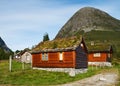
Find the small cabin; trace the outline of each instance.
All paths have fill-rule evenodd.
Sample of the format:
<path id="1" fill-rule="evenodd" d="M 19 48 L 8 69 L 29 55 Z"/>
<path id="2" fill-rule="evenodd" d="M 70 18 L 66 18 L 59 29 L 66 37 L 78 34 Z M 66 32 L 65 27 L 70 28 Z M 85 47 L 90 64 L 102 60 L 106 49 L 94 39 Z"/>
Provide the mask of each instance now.
<path id="1" fill-rule="evenodd" d="M 32 56 L 30 52 L 30 50 L 26 49 L 24 49 L 24 50 L 17 53 L 14 53 L 14 59 L 19 62 L 30 63 L 32 62 Z"/>
<path id="2" fill-rule="evenodd" d="M 106 66 L 111 66 L 111 61 L 113 50 L 111 45 L 104 43 L 105 44 L 101 43 L 100 43 L 98 44 L 92 45 L 88 45 L 88 65 L 93 65 Z"/>
<path id="3" fill-rule="evenodd" d="M 20 51 L 16 53 L 14 53 L 14 60 L 15 60 L 19 62 L 21 62 L 21 56 L 23 53 L 24 52 Z"/>
<path id="4" fill-rule="evenodd" d="M 29 51 L 25 51 L 21 56 L 21 62 L 27 63 L 31 63 L 32 61 L 32 56 L 30 52 Z"/>
<path id="5" fill-rule="evenodd" d="M 40 43 L 33 49 L 32 54 L 32 67 L 35 68 L 39 68 L 46 69 L 54 71 L 55 69 L 55 71 L 59 71 L 59 68 L 61 72 L 62 70 L 68 72 L 72 70 L 70 69 L 87 69 L 88 65 L 87 54 L 87 49 L 83 38 L 81 37 L 78 39 L 77 37 L 73 37 L 71 38 L 55 39 L 56 40 L 42 42 Z"/>

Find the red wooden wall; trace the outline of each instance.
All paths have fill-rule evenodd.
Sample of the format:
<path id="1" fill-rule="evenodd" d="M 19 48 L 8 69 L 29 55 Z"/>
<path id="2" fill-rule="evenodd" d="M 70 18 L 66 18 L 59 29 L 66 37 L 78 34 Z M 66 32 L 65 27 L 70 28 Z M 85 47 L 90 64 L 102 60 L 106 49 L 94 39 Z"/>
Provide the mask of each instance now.
<path id="1" fill-rule="evenodd" d="M 32 54 L 32 66 L 35 67 L 40 67 L 51 68 L 49 67 L 54 68 L 71 68 L 75 67 L 75 51 L 69 51 L 67 52 L 62 52 L 63 54 L 63 61 L 60 61 L 59 58 L 59 53 L 61 52 L 54 52 L 48 53 L 48 61 L 43 61 L 41 60 L 42 56 L 42 54 L 40 53 L 36 54 Z"/>
<path id="2" fill-rule="evenodd" d="M 107 57 L 108 55 L 108 53 L 101 53 L 101 56 L 99 57 L 94 57 L 94 53 L 89 53 L 88 56 L 88 62 L 106 62 Z"/>

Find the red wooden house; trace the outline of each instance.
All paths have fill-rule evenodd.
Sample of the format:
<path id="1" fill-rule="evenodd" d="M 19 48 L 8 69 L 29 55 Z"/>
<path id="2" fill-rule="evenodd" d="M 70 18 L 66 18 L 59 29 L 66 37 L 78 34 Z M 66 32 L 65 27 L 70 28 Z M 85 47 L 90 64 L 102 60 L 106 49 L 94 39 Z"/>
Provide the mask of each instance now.
<path id="1" fill-rule="evenodd" d="M 94 64 L 92 65 L 96 64 L 94 65 L 100 65 L 111 66 L 111 61 L 113 50 L 111 45 L 104 43 L 105 44 L 101 43 L 97 43 L 99 44 L 92 45 L 88 45 L 88 64 L 90 65 Z"/>
<path id="2" fill-rule="evenodd" d="M 32 65 L 34 69 L 34 67 L 41 68 L 72 68 L 77 69 L 86 68 L 88 67 L 87 52 L 86 54 L 87 50 L 87 49 L 84 41 L 82 37 L 80 37 L 79 41 L 78 39 L 77 37 L 73 37 L 71 38 L 57 39 L 50 41 L 42 42 L 40 43 L 33 49 L 32 54 Z"/>

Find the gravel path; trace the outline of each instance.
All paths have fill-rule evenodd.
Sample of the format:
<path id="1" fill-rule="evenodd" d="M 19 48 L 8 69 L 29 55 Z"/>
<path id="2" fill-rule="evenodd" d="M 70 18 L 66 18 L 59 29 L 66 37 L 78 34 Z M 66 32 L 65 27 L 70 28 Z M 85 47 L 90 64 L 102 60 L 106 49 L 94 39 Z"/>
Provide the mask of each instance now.
<path id="1" fill-rule="evenodd" d="M 116 82 L 117 84 L 118 74 L 114 73 L 104 73 L 102 74 L 98 74 L 91 77 L 87 78 L 77 81 L 76 81 L 72 83 L 64 84 L 60 86 L 115 86 Z"/>

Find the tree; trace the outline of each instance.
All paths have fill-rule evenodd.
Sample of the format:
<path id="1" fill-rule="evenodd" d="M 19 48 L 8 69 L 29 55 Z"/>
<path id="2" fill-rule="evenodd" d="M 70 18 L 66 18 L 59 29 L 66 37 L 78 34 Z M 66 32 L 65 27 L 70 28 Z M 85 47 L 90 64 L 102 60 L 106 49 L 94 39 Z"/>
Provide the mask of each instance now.
<path id="1" fill-rule="evenodd" d="M 49 37 L 48 33 L 45 33 L 43 37 L 43 42 L 46 41 L 50 40 L 49 39 Z"/>
<path id="2" fill-rule="evenodd" d="M 4 49 L 0 48 L 0 60 L 10 59 L 9 58 L 9 56 L 14 54 L 13 53 L 12 51 L 8 52 L 7 51 L 6 53 Z"/>

